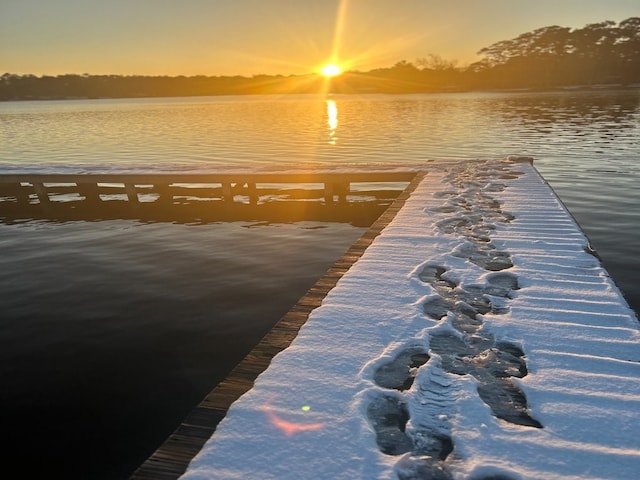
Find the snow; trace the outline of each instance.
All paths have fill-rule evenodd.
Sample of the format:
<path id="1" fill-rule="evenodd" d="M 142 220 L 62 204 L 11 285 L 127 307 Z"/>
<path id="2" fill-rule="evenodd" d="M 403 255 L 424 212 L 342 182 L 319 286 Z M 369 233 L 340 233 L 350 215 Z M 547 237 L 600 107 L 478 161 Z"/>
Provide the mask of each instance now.
<path id="1" fill-rule="evenodd" d="M 632 479 L 640 469 L 640 331 L 637 319 L 596 257 L 589 253 L 588 241 L 549 186 L 529 162 L 487 161 L 429 165 L 427 175 L 394 219 L 314 311 L 290 347 L 278 354 L 250 391 L 237 400 L 182 478 L 269 479 L 325 478 L 330 479 L 434 478 L 449 479 Z"/>

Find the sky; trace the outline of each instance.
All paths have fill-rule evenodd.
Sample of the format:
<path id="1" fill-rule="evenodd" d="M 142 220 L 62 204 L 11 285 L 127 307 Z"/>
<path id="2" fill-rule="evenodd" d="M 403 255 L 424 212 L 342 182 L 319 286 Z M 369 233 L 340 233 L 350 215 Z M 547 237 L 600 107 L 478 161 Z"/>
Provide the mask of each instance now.
<path id="1" fill-rule="evenodd" d="M 317 72 L 322 65 L 333 62 L 341 65 L 343 69 L 364 71 L 391 66 L 401 60 L 413 61 L 435 54 L 463 65 L 479 60 L 477 51 L 496 42 L 545 26 L 558 25 L 575 28 L 606 20 L 620 21 L 640 14 L 640 3 L 636 0 L 404 0 L 55 0 L 0 0 L 0 71 L 18 74 L 55 75 L 68 73 L 162 75 L 210 75 L 303 74 Z"/>

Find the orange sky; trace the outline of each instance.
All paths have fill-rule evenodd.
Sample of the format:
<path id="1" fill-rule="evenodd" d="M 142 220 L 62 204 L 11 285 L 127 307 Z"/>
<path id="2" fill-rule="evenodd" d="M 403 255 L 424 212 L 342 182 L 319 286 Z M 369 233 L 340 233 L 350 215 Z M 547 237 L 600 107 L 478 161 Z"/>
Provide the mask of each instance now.
<path id="1" fill-rule="evenodd" d="M 479 59 L 475 54 L 480 48 L 543 26 L 560 25 L 574 28 L 605 20 L 619 21 L 640 14 L 640 0 L 388 0 L 0 0 L 0 73 L 51 75 L 67 73 L 167 75 L 198 75 L 304 74 L 316 71 L 334 55 L 347 68 L 365 71 L 373 68 L 390 66 L 401 60 L 413 61 L 433 53 L 465 65 Z"/>

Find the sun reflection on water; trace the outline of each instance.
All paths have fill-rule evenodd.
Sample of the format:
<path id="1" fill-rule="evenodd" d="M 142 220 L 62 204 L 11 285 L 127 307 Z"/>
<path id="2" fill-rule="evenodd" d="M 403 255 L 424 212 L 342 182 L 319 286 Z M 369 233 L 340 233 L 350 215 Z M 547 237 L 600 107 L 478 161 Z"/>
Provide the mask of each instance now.
<path id="1" fill-rule="evenodd" d="M 334 100 L 326 99 L 327 109 L 327 121 L 329 129 L 329 133 L 328 138 L 329 138 L 328 143 L 332 145 L 336 145 L 338 137 L 336 135 L 338 124 L 338 110 L 336 102 Z"/>

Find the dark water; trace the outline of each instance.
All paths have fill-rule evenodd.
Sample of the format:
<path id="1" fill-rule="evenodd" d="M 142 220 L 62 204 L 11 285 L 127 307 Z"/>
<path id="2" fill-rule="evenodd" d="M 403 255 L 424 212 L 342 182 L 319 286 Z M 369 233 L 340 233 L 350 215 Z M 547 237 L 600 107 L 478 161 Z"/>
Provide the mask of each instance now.
<path id="1" fill-rule="evenodd" d="M 125 479 L 170 434 L 183 417 L 215 385 L 364 230 L 345 223 L 323 222 L 261 224 L 252 228 L 249 222 L 191 224 L 168 221 L 96 220 L 92 221 L 14 220 L 0 223 L 0 412 L 3 429 L 5 470 L 15 467 L 38 478 L 93 479 Z M 576 218 L 633 308 L 640 312 L 640 255 L 636 254 L 640 224 L 640 90 L 535 93 L 317 97 L 311 96 L 69 101 L 0 103 L 0 173 L 203 172 L 231 169 L 247 171 L 367 165 L 422 164 L 434 159 L 501 158 L 508 155 L 534 156 L 535 165 Z"/>
<path id="2" fill-rule="evenodd" d="M 2 455 L 6 468 L 12 467 L 37 478 L 124 479 L 173 431 L 182 419 L 331 265 L 365 229 L 347 224 L 308 222 L 291 224 L 253 225 L 246 222 L 200 225 L 157 223 L 146 224 L 130 220 L 52 223 L 36 221 L 0 226 L 0 379 L 0 419 L 5 440 Z"/>

